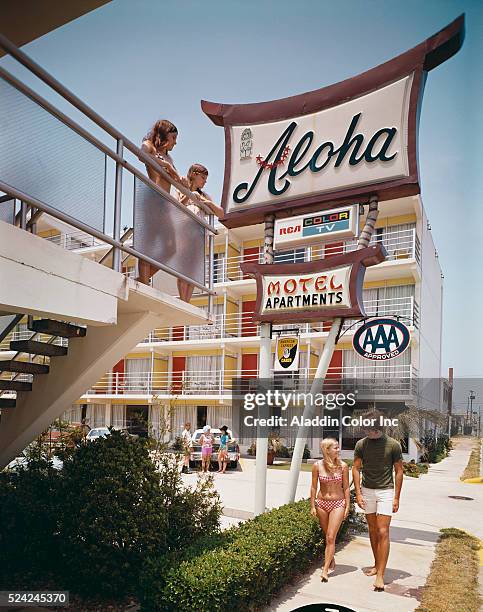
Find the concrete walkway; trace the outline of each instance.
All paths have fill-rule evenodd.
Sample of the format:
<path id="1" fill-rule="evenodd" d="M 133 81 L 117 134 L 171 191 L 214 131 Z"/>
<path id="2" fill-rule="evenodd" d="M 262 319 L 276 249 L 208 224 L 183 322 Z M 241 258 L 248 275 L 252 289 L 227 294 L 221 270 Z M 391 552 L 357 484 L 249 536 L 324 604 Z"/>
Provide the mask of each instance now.
<path id="1" fill-rule="evenodd" d="M 314 569 L 296 583 L 289 587 L 266 608 L 266 612 L 272 611 L 289 612 L 304 605 L 322 603 L 335 603 L 348 606 L 359 612 L 410 612 L 418 607 L 434 555 L 435 546 L 441 528 L 452 527 L 463 529 L 483 540 L 483 486 L 462 483 L 459 479 L 465 468 L 475 439 L 460 439 L 448 458 L 430 468 L 429 472 L 418 479 L 404 477 L 400 509 L 391 522 L 391 549 L 386 576 L 387 587 L 385 593 L 377 593 L 372 590 L 373 579 L 364 575 L 362 568 L 370 565 L 372 561 L 371 549 L 367 534 L 356 537 L 339 549 L 336 555 L 337 567 L 327 583 L 320 583 L 320 568 Z M 472 497 L 472 501 L 452 499 L 448 496 Z"/>

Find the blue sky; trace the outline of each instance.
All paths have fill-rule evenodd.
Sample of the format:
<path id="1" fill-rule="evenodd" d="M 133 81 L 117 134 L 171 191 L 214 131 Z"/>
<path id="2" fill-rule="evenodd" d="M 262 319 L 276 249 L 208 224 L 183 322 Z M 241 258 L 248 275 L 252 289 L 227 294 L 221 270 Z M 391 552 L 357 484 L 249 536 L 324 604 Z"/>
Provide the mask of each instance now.
<path id="1" fill-rule="evenodd" d="M 456 376 L 483 376 L 482 346 L 483 278 L 480 263 L 483 220 L 481 178 L 482 138 L 481 102 L 483 93 L 479 62 L 483 56 L 483 3 L 478 1 L 398 1 L 252 0 L 235 1 L 117 0 L 25 46 L 25 51 L 130 138 L 138 143 L 154 121 L 161 117 L 169 118 L 179 127 L 179 137 L 174 156 L 178 169 L 183 172 L 196 160 L 210 168 L 208 192 L 220 198 L 224 159 L 223 131 L 212 124 L 199 109 L 201 98 L 219 102 L 255 102 L 283 97 L 322 87 L 360 73 L 416 45 L 465 11 L 467 20 L 466 39 L 462 50 L 453 58 L 428 74 L 421 117 L 419 152 L 423 203 L 427 211 L 445 277 L 443 356 L 443 373 L 452 365 Z M 64 110 L 70 108 L 7 57 L 0 62 Z"/>

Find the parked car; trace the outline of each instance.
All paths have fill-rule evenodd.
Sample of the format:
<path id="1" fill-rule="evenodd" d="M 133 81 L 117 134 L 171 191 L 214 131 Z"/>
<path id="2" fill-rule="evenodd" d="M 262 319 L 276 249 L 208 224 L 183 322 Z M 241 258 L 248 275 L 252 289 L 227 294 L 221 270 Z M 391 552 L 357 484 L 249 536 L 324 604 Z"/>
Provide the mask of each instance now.
<path id="1" fill-rule="evenodd" d="M 90 442 L 91 441 L 95 440 L 101 437 L 105 437 L 109 435 L 110 435 L 110 430 L 106 427 L 97 427 L 99 428 L 94 428 L 90 430 L 86 437 L 86 440 Z"/>
<path id="2" fill-rule="evenodd" d="M 197 429 L 192 436 L 192 444 L 193 448 L 190 457 L 190 467 L 201 466 L 201 448 L 200 439 L 203 429 Z M 233 437 L 232 431 L 228 430 L 228 434 L 230 439 L 228 445 L 228 452 L 229 460 L 228 467 L 233 469 L 237 468 L 240 455 L 239 445 Z M 211 458 L 211 464 L 216 466 L 218 461 L 218 452 L 220 444 L 220 438 L 222 434 L 221 430 L 212 428 L 211 431 L 214 437 L 213 452 Z"/>

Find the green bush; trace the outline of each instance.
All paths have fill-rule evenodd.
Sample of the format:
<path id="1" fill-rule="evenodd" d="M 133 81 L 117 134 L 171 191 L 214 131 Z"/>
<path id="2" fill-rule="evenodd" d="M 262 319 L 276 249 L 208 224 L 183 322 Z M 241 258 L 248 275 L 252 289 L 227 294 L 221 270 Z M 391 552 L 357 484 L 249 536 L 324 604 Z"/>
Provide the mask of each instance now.
<path id="1" fill-rule="evenodd" d="M 112 430 L 111 435 L 83 445 L 64 463 L 59 518 L 59 536 L 61 544 L 62 572 L 66 587 L 81 594 L 112 595 L 124 596 L 132 591 L 136 582 L 138 569 L 146 554 L 161 554 L 167 550 L 167 513 L 163 501 L 158 475 L 143 443 L 139 440 Z"/>
<path id="2" fill-rule="evenodd" d="M 194 546 L 169 558 L 152 557 L 148 560 L 140 577 L 140 597 L 143 610 L 175 612 L 198 610 L 230 610 L 234 612 L 252 610 L 269 602 L 272 594 L 279 590 L 299 572 L 308 566 L 323 550 L 323 533 L 317 520 L 310 515 L 308 501 L 304 500 L 275 509 L 207 540 L 201 540 Z M 347 521 L 341 530 L 341 536 L 347 527 Z"/>
<path id="3" fill-rule="evenodd" d="M 57 514 L 57 500 L 60 483 L 60 476 L 49 461 L 41 457 L 31 460 L 27 466 L 19 468 L 14 471 L 5 471 L 0 474 L 0 589 L 25 588 L 29 580 L 33 581 L 47 572 L 55 572 L 58 558 Z"/>
<path id="4" fill-rule="evenodd" d="M 451 440 L 445 433 L 438 436 L 432 434 L 428 434 L 423 438 L 422 443 L 424 449 L 421 458 L 422 462 L 433 463 L 438 463 L 447 456 L 452 447 Z"/>

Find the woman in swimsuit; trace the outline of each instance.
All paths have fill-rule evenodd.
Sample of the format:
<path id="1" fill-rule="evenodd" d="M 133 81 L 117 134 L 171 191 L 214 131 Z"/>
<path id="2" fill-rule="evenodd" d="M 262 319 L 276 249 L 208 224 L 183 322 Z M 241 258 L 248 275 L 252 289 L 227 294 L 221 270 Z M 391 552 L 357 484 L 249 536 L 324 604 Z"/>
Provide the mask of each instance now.
<path id="1" fill-rule="evenodd" d="M 214 437 L 211 431 L 211 427 L 207 425 L 203 427 L 203 432 L 200 437 L 201 450 L 202 454 L 202 472 L 209 472 L 211 460 L 213 449 Z"/>
<path id="2" fill-rule="evenodd" d="M 324 438 L 321 443 L 322 459 L 314 464 L 312 471 L 311 496 L 311 515 L 318 518 L 325 535 L 325 560 L 321 575 L 322 582 L 327 582 L 329 569 L 334 569 L 335 565 L 334 555 L 336 537 L 342 522 L 348 516 L 350 505 L 349 482 L 349 473 L 347 464 L 340 460 L 340 450 L 338 442 L 332 438 Z M 318 484 L 319 491 L 317 496 Z"/>
<path id="3" fill-rule="evenodd" d="M 173 180 L 177 181 L 187 186 L 187 182 L 185 178 L 180 176 L 177 171 L 170 153 L 177 143 L 178 131 L 175 125 L 167 120 L 163 119 L 157 121 L 143 140 L 141 148 L 144 152 L 152 156 L 155 160 Z M 139 275 L 137 280 L 142 283 L 149 285 L 151 277 L 158 271 L 158 268 L 142 260 L 139 260 Z M 152 169 L 151 166 L 145 165 L 149 178 L 165 191 L 170 194 L 171 183 L 159 173 Z"/>
<path id="4" fill-rule="evenodd" d="M 190 190 L 194 193 L 196 193 L 203 204 L 218 218 L 222 217 L 224 213 L 222 208 L 216 205 L 208 194 L 203 190 L 208 178 L 208 171 L 206 167 L 200 164 L 196 163 L 189 168 L 187 175 L 187 183 Z M 193 285 L 178 278 L 177 284 L 180 299 L 186 302 L 190 301 L 194 289 Z M 201 208 L 189 200 L 187 196 L 178 191 L 178 198 L 180 202 L 186 205 L 189 210 L 201 217 L 204 217 L 204 213 Z"/>

